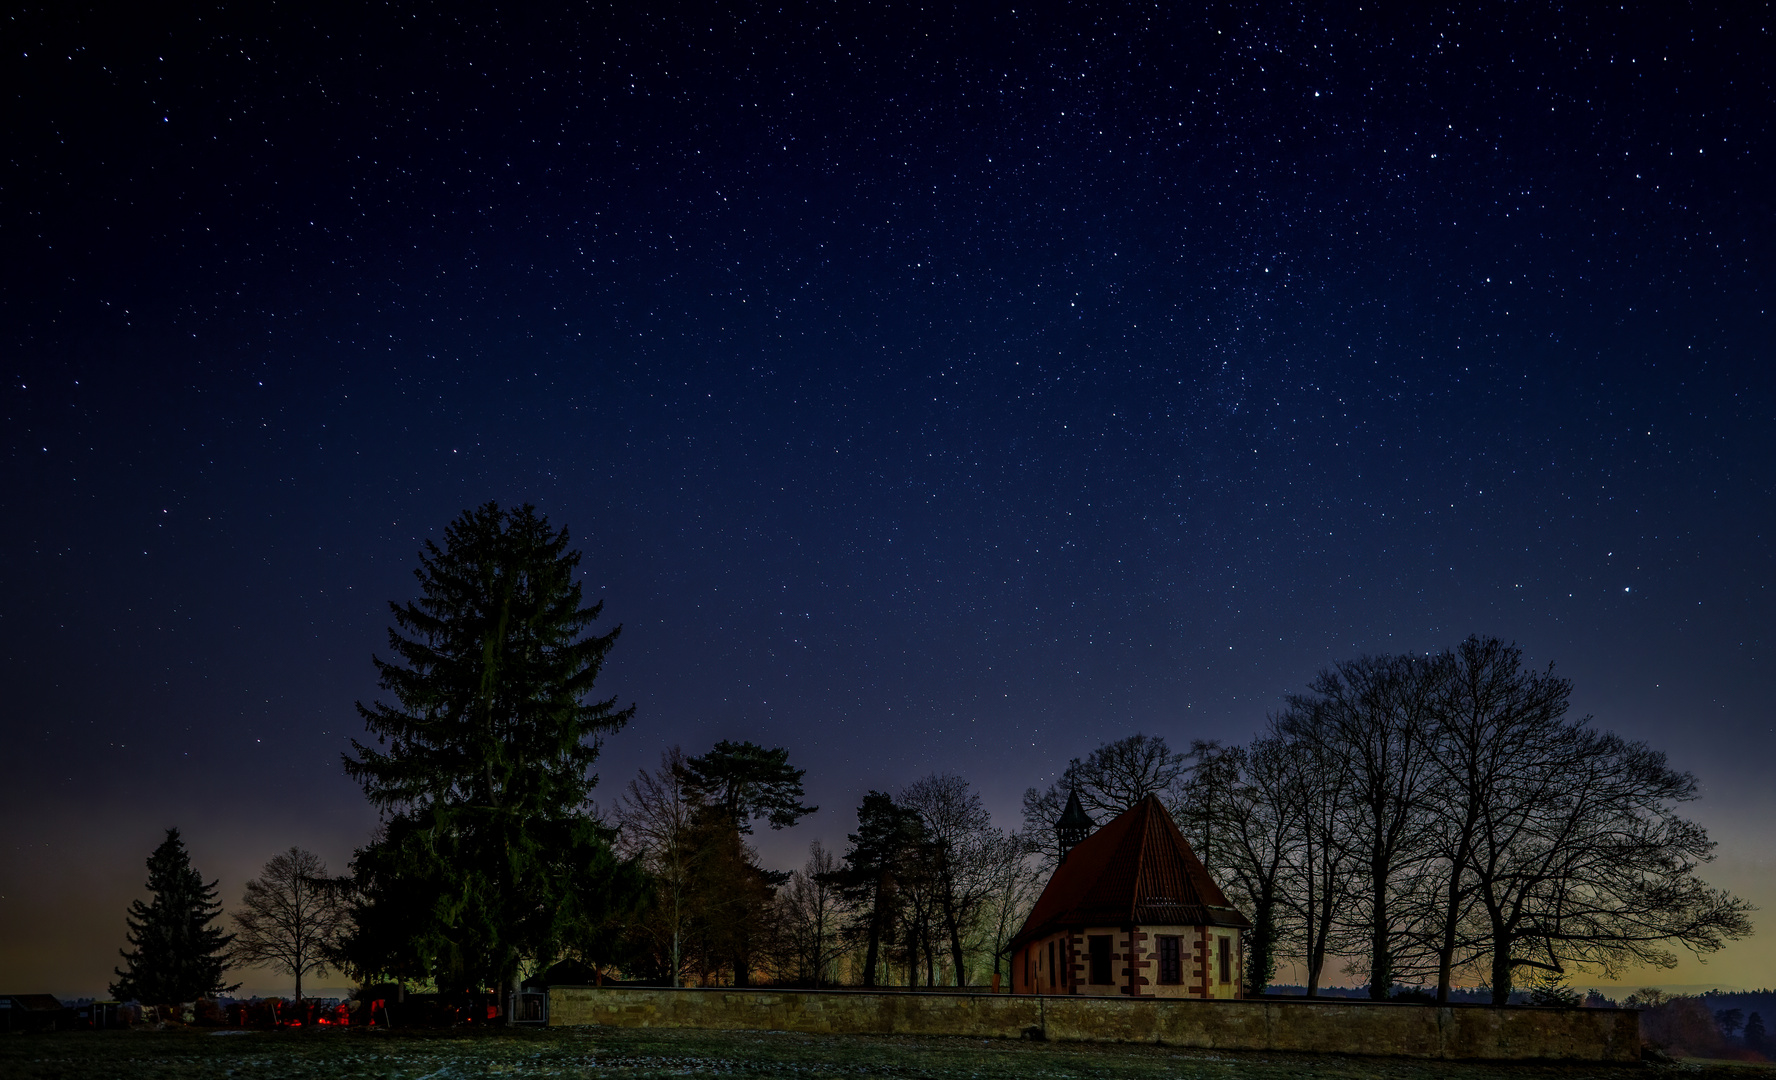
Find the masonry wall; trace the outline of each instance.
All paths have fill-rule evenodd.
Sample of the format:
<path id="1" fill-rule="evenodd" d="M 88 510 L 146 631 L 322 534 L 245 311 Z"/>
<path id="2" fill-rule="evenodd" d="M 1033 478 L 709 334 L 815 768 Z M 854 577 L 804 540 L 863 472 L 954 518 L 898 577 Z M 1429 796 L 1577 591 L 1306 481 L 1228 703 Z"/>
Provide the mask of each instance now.
<path id="1" fill-rule="evenodd" d="M 1211 1000 L 870 992 L 556 987 L 550 990 L 550 1024 L 792 1031 L 827 1034 L 899 1034 L 1013 1038 L 1036 1034 L 1053 1040 L 1139 1042 L 1208 1049 L 1282 1051 L 1452 1059 L 1637 1062 L 1641 1051 L 1637 1010 L 1569 1010 L 1371 1003 L 1342 1000 Z"/>

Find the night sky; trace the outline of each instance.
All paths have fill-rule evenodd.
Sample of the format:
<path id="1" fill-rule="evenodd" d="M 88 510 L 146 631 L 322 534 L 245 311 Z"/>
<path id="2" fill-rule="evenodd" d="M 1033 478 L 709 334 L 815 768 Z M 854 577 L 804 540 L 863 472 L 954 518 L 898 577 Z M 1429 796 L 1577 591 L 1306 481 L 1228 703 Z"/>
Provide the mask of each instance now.
<path id="1" fill-rule="evenodd" d="M 1136 732 L 1243 741 L 1323 664 L 1365 652 L 1441 649 L 1472 632 L 1506 637 L 1575 680 L 1578 710 L 1663 748 L 1704 782 L 1695 813 L 1723 844 L 1708 878 L 1776 910 L 1775 738 L 1776 392 L 1770 300 L 1776 281 L 1776 14 L 1767 6 L 1463 4 L 1066 7 L 852 4 L 577 7 L 570 17 L 386 4 L 326 17 L 266 4 L 93 11 L 58 3 L 18 9 L 0 25 L 0 367 L 0 990 L 101 993 L 160 830 L 176 824 L 230 906 L 265 859 L 295 843 L 341 869 L 376 818 L 338 766 L 385 643 L 388 600 L 409 598 L 418 546 L 469 505 L 530 502 L 572 533 L 608 623 L 624 626 L 602 686 L 639 712 L 605 748 L 601 800 L 674 742 L 697 754 L 722 737 L 788 747 L 822 809 L 793 831 L 758 838 L 768 865 L 796 866 L 813 838 L 841 848 L 861 793 L 955 769 L 1013 826 L 1020 793 L 1104 740 Z M 1765 932 L 1702 966 L 1628 977 L 1629 985 L 1776 985 L 1776 933 Z M 287 989 L 287 979 L 248 971 L 248 989 Z"/>

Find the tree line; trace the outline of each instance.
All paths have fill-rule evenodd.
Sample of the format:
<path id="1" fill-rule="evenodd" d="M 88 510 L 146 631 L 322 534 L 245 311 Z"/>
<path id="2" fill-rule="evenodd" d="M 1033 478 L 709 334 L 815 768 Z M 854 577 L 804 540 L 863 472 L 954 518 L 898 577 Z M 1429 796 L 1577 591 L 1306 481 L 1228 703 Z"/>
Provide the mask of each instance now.
<path id="1" fill-rule="evenodd" d="M 740 839 L 745 823 L 709 795 L 708 758 L 741 749 L 755 759 L 786 753 L 724 743 L 703 758 L 687 758 L 676 748 L 663 754 L 659 767 L 631 780 L 613 816 L 620 850 L 645 869 L 653 886 L 612 956 L 629 975 L 677 986 L 685 983 L 746 985 L 757 970 L 775 982 L 803 985 L 966 985 L 997 970 L 998 957 L 1033 899 L 1038 877 L 1022 835 L 995 827 L 978 794 L 960 776 L 932 774 L 893 794 L 869 791 L 856 811 L 858 826 L 841 856 L 815 841 L 804 867 L 786 874 L 759 869 L 754 851 Z M 799 771 L 783 796 L 800 799 Z"/>
<path id="2" fill-rule="evenodd" d="M 1373 998 L 1386 998 L 1398 984 L 1435 986 L 1438 1001 L 1447 1001 L 1457 974 L 1478 978 L 1503 1005 L 1526 969 L 1555 982 L 1583 969 L 1613 977 L 1630 965 L 1671 967 L 1680 948 L 1703 955 L 1751 932 L 1749 905 L 1699 877 L 1714 848 L 1704 829 L 1678 812 L 1699 793 L 1695 777 L 1672 767 L 1662 752 L 1593 727 L 1589 718 L 1569 715 L 1571 684 L 1552 670 L 1525 667 L 1520 648 L 1496 639 L 1474 637 L 1438 654 L 1366 656 L 1325 669 L 1244 747 L 1198 741 L 1183 755 L 1143 735 L 1113 743 L 1071 766 L 1058 785 L 1024 799 L 1031 833 L 1055 819 L 1069 787 L 1099 813 L 1116 813 L 1149 793 L 1161 794 L 1205 864 L 1255 924 L 1247 939 L 1247 987 L 1261 993 L 1282 959 L 1300 963 L 1310 996 L 1334 973 L 1362 976 Z"/>
<path id="3" fill-rule="evenodd" d="M 384 698 L 358 708 L 373 742 L 355 742 L 343 765 L 381 813 L 381 825 L 339 878 L 299 848 L 274 858 L 244 896 L 232 936 L 210 925 L 221 910 L 173 832 L 150 860 L 151 903 L 134 907 L 116 995 L 174 1001 L 220 991 L 228 964 L 271 966 L 297 978 L 335 968 L 362 982 L 395 981 L 457 994 L 512 988 L 523 974 L 569 957 L 659 984 L 973 985 L 1003 971 L 1004 953 L 1058 856 L 1053 826 L 1070 791 L 1100 823 L 1153 792 L 1162 796 L 1207 866 L 1255 924 L 1247 942 L 1247 988 L 1260 993 L 1282 959 L 1302 964 L 1311 994 L 1336 970 L 1363 975 L 1378 998 L 1399 983 L 1436 983 L 1443 999 L 1458 974 L 1478 973 L 1502 1004 L 1524 968 L 1550 974 L 1671 962 L 1673 947 L 1707 953 L 1750 931 L 1746 904 L 1699 879 L 1713 843 L 1676 809 L 1696 797 L 1696 781 L 1653 750 L 1567 716 L 1571 686 L 1549 670 L 1527 670 L 1515 646 L 1475 637 L 1440 655 L 1365 657 L 1326 669 L 1245 747 L 1198 742 L 1180 754 L 1158 737 L 1134 734 L 1070 762 L 1055 785 L 1025 793 L 1023 828 L 1000 830 L 964 778 L 934 774 L 894 792 L 867 792 L 842 852 L 815 843 L 803 868 L 786 873 L 763 868 L 750 841 L 757 825 L 786 829 L 813 812 L 787 750 L 725 740 L 695 757 L 673 747 L 601 809 L 591 800 L 601 742 L 634 716 L 594 686 L 621 628 L 593 632 L 603 605 L 584 603 L 570 539 L 527 506 L 508 512 L 491 503 L 463 514 L 421 552 L 416 600 L 391 604 L 388 658 L 374 657 Z"/>

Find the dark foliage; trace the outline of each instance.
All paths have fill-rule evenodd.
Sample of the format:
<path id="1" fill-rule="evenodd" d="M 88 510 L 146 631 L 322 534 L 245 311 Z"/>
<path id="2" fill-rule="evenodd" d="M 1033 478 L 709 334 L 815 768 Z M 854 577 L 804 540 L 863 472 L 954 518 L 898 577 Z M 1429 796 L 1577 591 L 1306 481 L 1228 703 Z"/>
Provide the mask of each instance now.
<path id="1" fill-rule="evenodd" d="M 120 951 L 126 967 L 114 970 L 120 979 L 109 987 L 111 995 L 121 1001 L 137 1000 L 155 1004 L 185 1002 L 235 989 L 221 982 L 232 937 L 211 924 L 222 913 L 215 881 L 206 885 L 192 866 L 177 829 L 172 827 L 147 861 L 150 902 L 134 901 L 129 909 L 127 941 L 134 949 Z"/>
<path id="2" fill-rule="evenodd" d="M 765 922 L 774 891 L 790 875 L 761 869 L 743 836 L 752 833 L 752 821 L 765 819 L 774 830 L 789 827 L 818 808 L 802 804 L 804 772 L 789 765 L 787 749 L 723 740 L 706 754 L 684 761 L 685 786 L 696 805 L 691 840 L 691 877 L 699 916 L 700 951 L 707 960 L 721 955 L 729 960 L 734 986 L 750 985 L 755 952 L 765 935 Z"/>
<path id="3" fill-rule="evenodd" d="M 705 755 L 689 759 L 685 764 L 689 786 L 702 803 L 732 823 L 737 832 L 750 835 L 752 820 L 765 819 L 773 830 L 789 827 L 819 808 L 802 804 L 804 770 L 793 769 L 788 763 L 788 751 L 782 748 L 766 749 L 747 742 L 736 743 L 723 740 Z"/>
<path id="4" fill-rule="evenodd" d="M 1731 1038 L 1737 1034 L 1744 1023 L 1744 1014 L 1742 1010 L 1734 1008 L 1715 1011 L 1714 1016 L 1723 1037 Z"/>
<path id="5" fill-rule="evenodd" d="M 892 939 L 900 917 L 902 881 L 917 870 L 917 863 L 929 844 L 922 821 L 914 810 L 897 806 L 889 795 L 876 791 L 867 792 L 857 811 L 858 831 L 848 836 L 850 845 L 837 876 L 841 891 L 856 915 L 850 932 L 865 943 L 865 956 L 862 985 L 875 987 L 885 947 Z"/>
<path id="6" fill-rule="evenodd" d="M 601 737 L 622 727 L 634 713 L 608 700 L 587 700 L 620 627 L 599 636 L 588 632 L 603 605 L 584 606 L 576 573 L 581 555 L 529 505 L 507 513 L 491 503 L 462 515 L 447 528 L 443 547 L 427 541 L 417 572 L 421 599 L 391 606 L 395 621 L 388 642 L 399 663 L 375 659 L 382 687 L 394 700 L 358 707 L 380 750 L 356 742 L 344 765 L 385 817 L 385 829 L 354 861 L 356 926 L 342 947 L 349 968 L 360 975 L 428 976 L 446 991 L 467 991 L 510 981 L 523 958 L 549 959 L 565 950 L 599 948 L 601 927 L 639 897 L 641 875 L 611 852 L 610 833 L 588 811 Z"/>
<path id="7" fill-rule="evenodd" d="M 1699 1057 L 1722 1057 L 1729 1048 L 1706 1001 L 1698 997 L 1677 996 L 1641 1004 L 1641 1028 L 1643 1039 L 1649 1044 L 1673 1055 Z"/>
<path id="8" fill-rule="evenodd" d="M 789 765 L 787 750 L 722 740 L 704 755 L 686 758 L 676 746 L 666 753 L 658 770 L 642 772 L 630 785 L 615 811 L 622 847 L 646 868 L 652 888 L 648 902 L 625 924 L 621 963 L 633 975 L 677 986 L 686 975 L 708 986 L 730 979 L 734 985 L 750 985 L 755 969 L 767 972 L 781 968 L 783 944 L 776 919 L 778 889 L 791 875 L 763 869 L 746 839 L 755 821 L 764 820 L 774 829 L 787 828 L 817 808 L 802 803 L 804 772 Z"/>

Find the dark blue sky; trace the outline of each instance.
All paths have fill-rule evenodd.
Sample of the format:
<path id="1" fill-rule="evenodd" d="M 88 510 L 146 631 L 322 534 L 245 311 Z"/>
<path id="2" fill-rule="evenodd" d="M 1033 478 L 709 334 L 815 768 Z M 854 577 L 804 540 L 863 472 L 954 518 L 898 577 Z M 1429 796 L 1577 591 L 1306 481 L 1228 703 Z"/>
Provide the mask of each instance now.
<path id="1" fill-rule="evenodd" d="M 824 5 L 585 9 L 568 18 L 388 4 L 340 18 L 199 6 L 171 15 L 39 5 L 4 25 L 0 293 L 0 520 L 0 806 L 14 823 L 0 860 L 0 981 L 67 993 L 100 988 L 158 830 L 177 823 L 229 901 L 266 857 L 298 843 L 341 865 L 375 820 L 337 766 L 395 598 L 408 597 L 417 544 L 470 504 L 531 501 L 573 533 L 621 637 L 605 685 L 640 713 L 606 751 L 606 794 L 666 746 L 740 738 L 790 747 L 823 811 L 762 847 L 783 866 L 814 836 L 840 844 L 861 793 L 954 768 L 1014 825 L 1017 794 L 1107 737 L 1245 738 L 1323 663 L 1367 651 L 1438 649 L 1473 631 L 1511 638 L 1568 674 L 1599 723 L 1664 747 L 1706 784 L 1697 812 L 1724 842 L 1717 881 L 1775 904 L 1770 811 L 1776 377 L 1771 373 L 1773 21 L 1769 7 L 1459 5 L 1024 8 Z M 1765 984 L 1776 946 L 1757 938 L 1675 981 Z"/>

